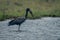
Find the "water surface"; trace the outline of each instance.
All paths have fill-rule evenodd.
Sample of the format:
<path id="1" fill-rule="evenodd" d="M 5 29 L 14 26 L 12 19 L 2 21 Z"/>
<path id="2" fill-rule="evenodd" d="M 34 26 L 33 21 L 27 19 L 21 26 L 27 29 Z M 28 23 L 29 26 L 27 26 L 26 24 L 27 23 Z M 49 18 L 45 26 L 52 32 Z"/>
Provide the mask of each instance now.
<path id="1" fill-rule="evenodd" d="M 60 40 L 60 18 L 56 17 L 55 18 L 49 17 L 44 17 L 44 18 L 32 20 L 27 19 L 23 24 L 22 23 L 20 30 L 21 28 L 21 32 L 17 32 L 18 28 L 18 26 L 17 25 L 9 26 L 8 27 L 8 22 L 11 20 L 1 21 L 0 22 L 0 40 Z"/>

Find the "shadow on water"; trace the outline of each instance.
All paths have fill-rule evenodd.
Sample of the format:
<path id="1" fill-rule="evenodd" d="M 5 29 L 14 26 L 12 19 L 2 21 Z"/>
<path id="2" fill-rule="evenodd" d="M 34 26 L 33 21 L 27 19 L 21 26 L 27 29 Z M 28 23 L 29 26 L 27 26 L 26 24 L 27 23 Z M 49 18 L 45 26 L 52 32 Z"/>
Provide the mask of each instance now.
<path id="1" fill-rule="evenodd" d="M 31 31 L 23 30 L 17 31 L 19 30 L 11 30 L 8 32 L 17 32 L 21 33 L 22 32 L 26 32 L 31 33 Z"/>

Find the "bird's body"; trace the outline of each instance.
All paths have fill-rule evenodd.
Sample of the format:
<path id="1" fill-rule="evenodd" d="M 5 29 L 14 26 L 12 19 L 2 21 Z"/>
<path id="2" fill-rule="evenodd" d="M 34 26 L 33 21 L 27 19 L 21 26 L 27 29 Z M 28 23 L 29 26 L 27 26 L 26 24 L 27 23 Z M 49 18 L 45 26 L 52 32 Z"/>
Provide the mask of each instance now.
<path id="1" fill-rule="evenodd" d="M 31 14 L 33 17 L 33 15 L 29 8 L 26 9 L 26 14 L 24 18 L 18 18 L 14 19 L 9 22 L 8 26 L 13 25 L 19 25 L 18 30 L 19 32 L 20 28 L 20 26 L 27 18 L 28 12 L 29 10 Z"/>
<path id="2" fill-rule="evenodd" d="M 16 18 L 18 19 L 14 19 L 9 22 L 10 25 L 19 25 L 25 21 L 27 19 L 23 18 Z"/>

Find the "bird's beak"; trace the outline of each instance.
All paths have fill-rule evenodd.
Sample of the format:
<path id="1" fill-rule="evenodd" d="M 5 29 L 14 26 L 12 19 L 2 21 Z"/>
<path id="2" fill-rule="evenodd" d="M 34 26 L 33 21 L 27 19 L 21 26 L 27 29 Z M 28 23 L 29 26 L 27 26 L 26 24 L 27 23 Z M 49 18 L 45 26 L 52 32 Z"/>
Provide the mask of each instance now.
<path id="1" fill-rule="evenodd" d="M 30 13 L 32 16 L 33 18 L 34 16 L 32 12 L 31 10 Z"/>
<path id="2" fill-rule="evenodd" d="M 33 13 L 32 15 L 31 13 L 32 17 L 34 17 Z"/>

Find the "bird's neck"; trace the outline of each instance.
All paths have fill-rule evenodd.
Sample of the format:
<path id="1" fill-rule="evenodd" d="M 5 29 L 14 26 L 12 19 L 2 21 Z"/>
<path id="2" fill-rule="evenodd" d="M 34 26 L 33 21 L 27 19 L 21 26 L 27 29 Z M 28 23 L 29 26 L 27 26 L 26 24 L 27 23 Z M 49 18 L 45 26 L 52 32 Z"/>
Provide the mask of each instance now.
<path id="1" fill-rule="evenodd" d="M 28 10 L 27 12 L 26 10 L 25 19 L 27 19 L 28 14 Z"/>

